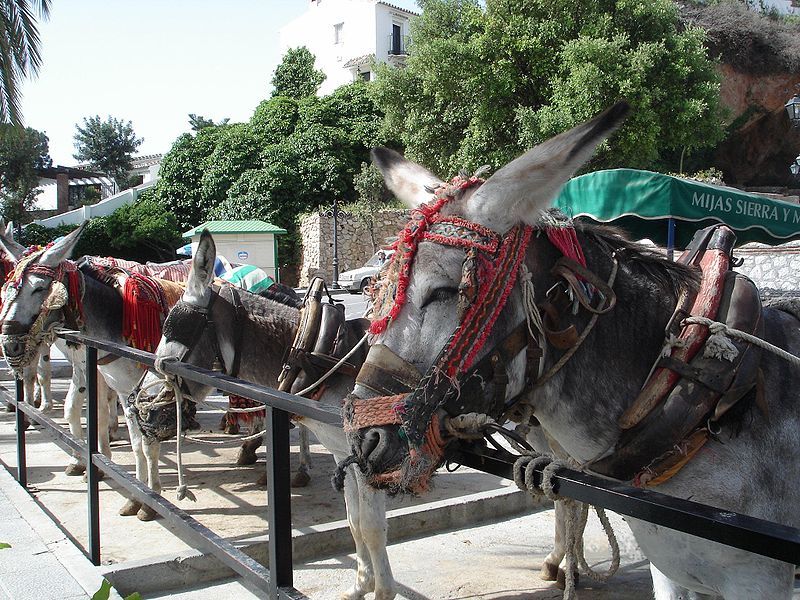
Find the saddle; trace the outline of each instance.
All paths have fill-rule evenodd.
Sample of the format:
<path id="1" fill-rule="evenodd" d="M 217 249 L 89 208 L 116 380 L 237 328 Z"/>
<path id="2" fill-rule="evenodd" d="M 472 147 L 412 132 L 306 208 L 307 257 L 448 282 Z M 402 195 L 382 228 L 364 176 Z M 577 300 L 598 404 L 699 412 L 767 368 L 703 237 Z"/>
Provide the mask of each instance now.
<path id="1" fill-rule="evenodd" d="M 613 454 L 590 465 L 593 471 L 621 480 L 632 480 L 638 486 L 655 486 L 670 479 L 699 451 L 709 438 L 721 433 L 721 419 L 758 385 L 761 348 L 733 339 L 725 339 L 725 352 L 706 326 L 697 324 L 681 325 L 688 316 L 704 317 L 759 337 L 763 336 L 762 307 L 757 288 L 750 279 L 730 269 L 736 263 L 731 254 L 736 239 L 733 231 L 723 225 L 716 225 L 698 232 L 678 262 L 699 266 L 703 278 L 696 293 L 684 292 L 665 330 L 665 350 L 634 402 L 618 421 L 622 433 Z"/>

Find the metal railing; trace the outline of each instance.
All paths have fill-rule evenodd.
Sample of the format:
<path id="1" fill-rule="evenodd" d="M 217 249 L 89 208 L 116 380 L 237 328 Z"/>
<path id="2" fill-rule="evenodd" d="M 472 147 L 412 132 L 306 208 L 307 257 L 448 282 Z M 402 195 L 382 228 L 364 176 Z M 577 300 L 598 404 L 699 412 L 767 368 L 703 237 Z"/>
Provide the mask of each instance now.
<path id="1" fill-rule="evenodd" d="M 21 486 L 27 486 L 25 417 L 53 433 L 59 446 L 86 455 L 87 468 L 88 514 L 88 540 L 87 557 L 96 565 L 100 565 L 101 555 L 99 497 L 100 470 L 135 499 L 161 515 L 180 537 L 193 546 L 207 551 L 251 584 L 268 593 L 272 599 L 296 600 L 306 597 L 293 587 L 289 448 L 290 413 L 332 424 L 341 424 L 340 408 L 292 395 L 179 362 L 165 362 L 166 372 L 264 403 L 266 412 L 267 482 L 268 550 L 268 568 L 262 565 L 197 521 L 187 513 L 152 490 L 98 451 L 97 386 L 97 352 L 101 350 L 152 367 L 155 359 L 153 354 L 113 343 L 90 338 L 74 332 L 60 332 L 59 337 L 86 346 L 87 398 L 87 442 L 77 439 L 35 408 L 24 403 L 22 382 L 17 379 L 15 398 L 6 392 L 0 395 L 0 400 L 16 407 L 17 459 L 17 479 Z"/>
<path id="2" fill-rule="evenodd" d="M 23 486 L 27 485 L 24 418 L 28 418 L 51 431 L 61 447 L 86 454 L 87 460 L 89 540 L 87 554 L 94 564 L 100 565 L 100 542 L 98 484 L 100 470 L 135 498 L 165 518 L 177 534 L 196 547 L 206 550 L 250 583 L 267 592 L 270 598 L 297 599 L 306 597 L 293 588 L 289 452 L 289 414 L 296 414 L 337 425 L 341 423 L 340 408 L 313 401 L 179 362 L 166 362 L 164 368 L 169 373 L 263 403 L 266 409 L 268 490 L 267 501 L 269 541 L 269 566 L 265 567 L 198 522 L 184 511 L 153 491 L 103 455 L 97 450 L 97 351 L 101 350 L 152 367 L 155 355 L 125 346 L 90 338 L 71 332 L 61 332 L 60 337 L 86 346 L 87 372 L 87 444 L 75 438 L 52 420 L 24 403 L 22 381 L 16 381 L 16 399 L 0 392 L 0 400 L 16 406 L 18 481 Z M 556 473 L 554 489 L 557 493 L 659 525 L 793 564 L 800 564 L 800 530 L 740 514 L 722 510 L 564 468 Z M 460 448 L 451 455 L 451 461 L 511 480 L 515 456 L 496 450 L 473 446 Z M 535 474 L 541 480 L 541 469 Z"/>

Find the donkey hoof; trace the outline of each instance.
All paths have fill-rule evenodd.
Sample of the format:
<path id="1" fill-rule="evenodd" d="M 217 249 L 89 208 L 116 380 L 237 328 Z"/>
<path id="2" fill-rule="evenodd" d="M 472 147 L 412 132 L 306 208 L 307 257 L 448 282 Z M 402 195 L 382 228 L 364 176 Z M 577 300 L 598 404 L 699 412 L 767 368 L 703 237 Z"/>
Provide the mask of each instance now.
<path id="1" fill-rule="evenodd" d="M 153 509 L 143 504 L 137 513 L 137 518 L 141 521 L 147 522 L 148 521 L 152 521 L 156 519 L 158 515 Z"/>
<path id="2" fill-rule="evenodd" d="M 128 499 L 118 512 L 119 516 L 132 516 L 137 514 L 142 507 L 141 503 L 132 499 Z"/>
<path id="3" fill-rule="evenodd" d="M 266 487 L 267 485 L 267 475 L 266 473 L 262 473 L 258 478 L 256 482 L 258 486 Z"/>
<path id="4" fill-rule="evenodd" d="M 14 413 L 15 411 L 16 410 L 14 405 L 10 404 L 6 404 L 5 408 L 5 412 L 10 413 Z"/>
<path id="5" fill-rule="evenodd" d="M 97 477 L 98 481 L 103 480 L 104 478 L 104 474 L 102 471 L 98 471 Z M 86 483 L 88 482 L 88 475 L 85 471 L 83 474 L 83 482 Z"/>
<path id="6" fill-rule="evenodd" d="M 566 579 L 565 572 L 562 568 L 558 568 L 558 573 L 556 581 L 556 586 L 563 591 L 566 587 Z M 576 588 L 579 586 L 579 581 L 580 577 L 577 571 L 573 573 L 574 584 Z"/>
<path id="7" fill-rule="evenodd" d="M 86 470 L 86 466 L 82 464 L 74 463 L 69 463 L 65 469 L 65 474 L 68 476 L 79 476 L 84 474 Z"/>
<path id="8" fill-rule="evenodd" d="M 251 465 L 255 464 L 257 461 L 257 456 L 255 450 L 250 451 L 242 447 L 239 451 L 236 464 L 240 466 Z"/>
<path id="9" fill-rule="evenodd" d="M 291 480 L 291 487 L 306 487 L 309 483 L 311 479 L 310 475 L 306 469 L 300 469 Z"/>

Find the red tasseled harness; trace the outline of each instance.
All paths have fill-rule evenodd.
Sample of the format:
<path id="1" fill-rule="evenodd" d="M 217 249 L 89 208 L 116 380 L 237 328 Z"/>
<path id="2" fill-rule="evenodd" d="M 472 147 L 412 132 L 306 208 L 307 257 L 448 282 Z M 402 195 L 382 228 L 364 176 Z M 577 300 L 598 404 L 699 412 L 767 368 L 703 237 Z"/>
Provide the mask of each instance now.
<path id="1" fill-rule="evenodd" d="M 443 458 L 445 443 L 441 436 L 434 405 L 416 396 L 425 394 L 426 380 L 435 379 L 457 387 L 459 378 L 467 372 L 486 343 L 516 281 L 533 230 L 531 226 L 517 225 L 503 235 L 479 224 L 441 213 L 443 208 L 470 188 L 480 186 L 484 181 L 477 177 L 456 177 L 449 183 L 438 188 L 431 202 L 412 211 L 411 220 L 399 234 L 390 264 L 375 288 L 374 318 L 369 331 L 374 334 L 383 333 L 406 304 L 410 276 L 419 243 L 425 241 L 464 249 L 466 253 L 459 290 L 460 324 L 418 388 L 410 394 L 361 399 L 351 396 L 345 401 L 345 431 L 354 432 L 365 427 L 387 425 L 401 425 L 401 434 L 409 440 L 410 461 L 394 471 L 372 476 L 373 483 L 386 486 L 397 485 L 404 479 L 404 470 L 414 470 L 416 475 L 403 485 L 415 493 L 426 491 L 430 477 Z M 573 227 L 544 227 L 550 241 L 565 254 L 585 266 L 585 260 Z"/>

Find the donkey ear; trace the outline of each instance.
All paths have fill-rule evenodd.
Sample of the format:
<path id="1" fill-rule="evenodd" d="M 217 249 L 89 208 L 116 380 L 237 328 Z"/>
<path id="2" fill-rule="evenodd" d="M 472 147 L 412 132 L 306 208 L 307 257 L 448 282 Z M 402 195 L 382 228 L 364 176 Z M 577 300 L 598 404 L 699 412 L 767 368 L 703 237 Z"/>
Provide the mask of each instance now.
<path id="1" fill-rule="evenodd" d="M 57 267 L 60 263 L 68 258 L 79 241 L 80 237 L 89 221 L 86 220 L 76 229 L 68 234 L 44 252 L 38 260 L 38 264 L 44 265 L 53 268 Z"/>
<path id="2" fill-rule="evenodd" d="M 216 254 L 216 247 L 212 236 L 207 229 L 204 229 L 201 234 L 199 243 L 196 251 L 194 252 L 192 260 L 192 266 L 187 283 L 185 296 L 187 300 L 199 303 L 206 297 L 207 291 L 214 277 L 214 269 Z"/>
<path id="3" fill-rule="evenodd" d="M 469 199 L 467 205 L 467 215 L 480 223 L 499 231 L 506 231 L 520 221 L 532 225 L 536 224 L 541 211 L 549 206 L 561 188 L 568 180 L 592 155 L 596 147 L 620 125 L 631 108 L 625 101 L 616 104 L 594 118 L 542 143 L 504 166 L 488 179 Z"/>
<path id="4" fill-rule="evenodd" d="M 423 167 L 406 159 L 398 153 L 385 147 L 377 147 L 372 149 L 371 156 L 374 165 L 382 172 L 387 187 L 394 193 L 397 198 L 410 208 L 415 208 L 421 204 L 432 199 L 432 191 L 442 183 L 440 179 Z"/>
<path id="5" fill-rule="evenodd" d="M 24 252 L 25 248 L 13 239 L 13 222 L 9 222 L 6 226 L 1 218 L 0 220 L 0 246 L 4 250 L 6 255 L 14 262 L 18 261 Z"/>

